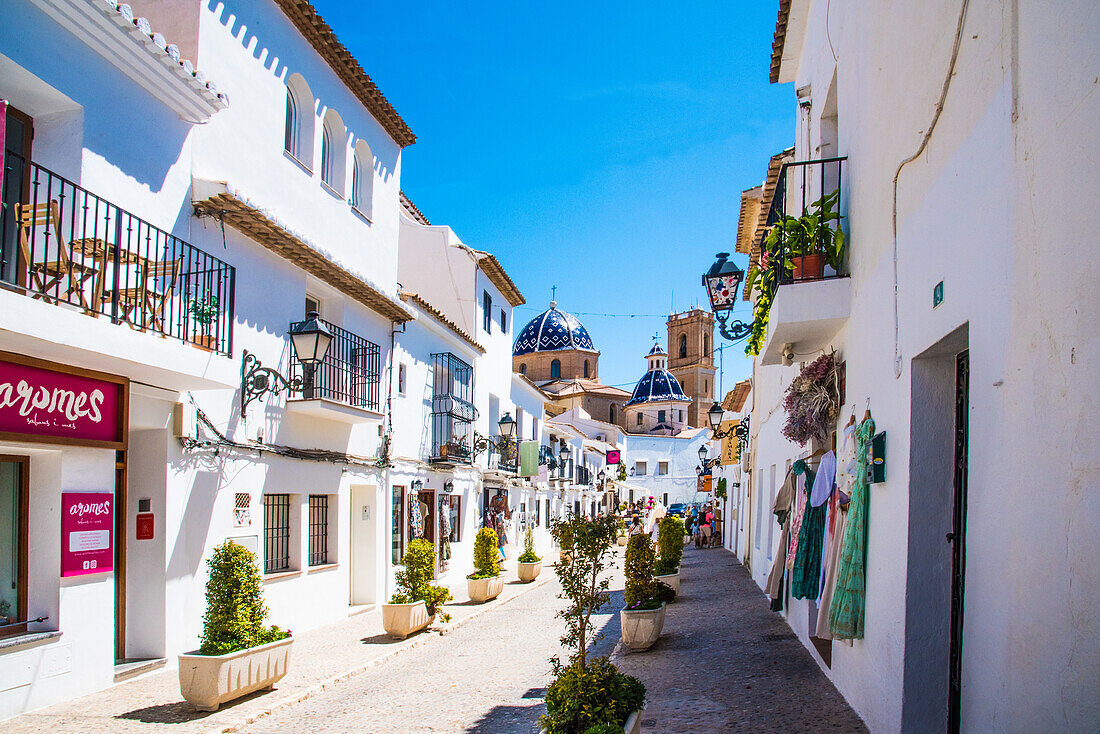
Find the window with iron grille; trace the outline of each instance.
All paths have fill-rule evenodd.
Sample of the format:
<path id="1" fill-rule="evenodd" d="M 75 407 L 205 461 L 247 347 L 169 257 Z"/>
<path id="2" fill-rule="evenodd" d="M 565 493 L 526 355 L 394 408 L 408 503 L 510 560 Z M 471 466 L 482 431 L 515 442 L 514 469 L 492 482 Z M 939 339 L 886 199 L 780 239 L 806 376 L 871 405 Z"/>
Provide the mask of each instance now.
<path id="1" fill-rule="evenodd" d="M 309 540 L 309 566 L 316 566 L 329 563 L 328 552 L 328 529 L 329 495 L 309 495 L 309 516 L 308 520 Z"/>
<path id="2" fill-rule="evenodd" d="M 264 494 L 264 573 L 272 573 L 289 570 L 290 566 L 290 494 Z"/>

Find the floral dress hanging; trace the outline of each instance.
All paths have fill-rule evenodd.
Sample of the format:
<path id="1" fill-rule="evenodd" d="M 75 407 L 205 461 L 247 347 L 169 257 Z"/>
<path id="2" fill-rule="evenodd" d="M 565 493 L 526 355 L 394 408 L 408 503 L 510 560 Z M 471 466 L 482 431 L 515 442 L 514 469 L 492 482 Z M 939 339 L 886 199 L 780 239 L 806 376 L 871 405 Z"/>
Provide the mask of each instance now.
<path id="1" fill-rule="evenodd" d="M 412 497 L 409 503 L 409 529 L 410 539 L 415 539 L 423 537 L 424 533 L 423 528 L 423 517 L 422 519 L 418 498 Z"/>
<path id="2" fill-rule="evenodd" d="M 447 563 L 451 557 L 450 538 L 451 531 L 449 513 L 450 505 L 447 498 L 441 498 L 439 507 L 440 549 L 440 570 L 444 572 L 447 568 Z"/>
<path id="3" fill-rule="evenodd" d="M 869 459 L 871 440 L 875 432 L 875 424 L 871 418 L 866 418 L 856 431 L 857 456 L 852 493 L 839 561 L 836 584 L 830 610 L 830 629 L 834 638 L 845 639 L 862 639 L 864 635 L 864 622 L 866 598 L 866 551 L 869 504 Z"/>

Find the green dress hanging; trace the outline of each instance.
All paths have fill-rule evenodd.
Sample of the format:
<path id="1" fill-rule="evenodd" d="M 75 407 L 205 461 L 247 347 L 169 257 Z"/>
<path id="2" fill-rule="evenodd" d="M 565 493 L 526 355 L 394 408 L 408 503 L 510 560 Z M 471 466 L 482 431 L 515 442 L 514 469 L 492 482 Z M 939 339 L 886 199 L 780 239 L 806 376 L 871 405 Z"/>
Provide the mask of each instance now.
<path id="1" fill-rule="evenodd" d="M 869 457 L 871 440 L 875 432 L 875 425 L 872 419 L 866 418 L 856 431 L 857 449 L 855 479 L 839 561 L 836 585 L 830 611 L 830 630 L 835 639 L 862 639 L 864 635 L 864 619 L 866 599 L 866 551 L 869 502 Z"/>
<path id="2" fill-rule="evenodd" d="M 799 536 L 797 550 L 791 577 L 791 594 L 798 599 L 810 598 L 815 600 L 818 596 L 821 566 L 821 561 L 827 502 L 817 507 L 812 507 L 808 501 L 812 488 L 812 482 L 808 481 L 806 487 L 807 500 Z"/>

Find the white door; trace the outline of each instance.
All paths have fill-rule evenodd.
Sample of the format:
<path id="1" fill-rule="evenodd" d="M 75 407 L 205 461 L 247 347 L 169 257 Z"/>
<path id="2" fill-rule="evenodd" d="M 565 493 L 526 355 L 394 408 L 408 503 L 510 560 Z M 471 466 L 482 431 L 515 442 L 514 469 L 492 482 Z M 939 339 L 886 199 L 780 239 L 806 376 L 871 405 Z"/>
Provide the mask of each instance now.
<path id="1" fill-rule="evenodd" d="M 350 604 L 357 605 L 377 603 L 376 593 L 378 560 L 377 553 L 377 526 L 379 509 L 377 501 L 377 488 L 370 485 L 351 486 L 351 514 L 350 551 L 351 559 Z"/>

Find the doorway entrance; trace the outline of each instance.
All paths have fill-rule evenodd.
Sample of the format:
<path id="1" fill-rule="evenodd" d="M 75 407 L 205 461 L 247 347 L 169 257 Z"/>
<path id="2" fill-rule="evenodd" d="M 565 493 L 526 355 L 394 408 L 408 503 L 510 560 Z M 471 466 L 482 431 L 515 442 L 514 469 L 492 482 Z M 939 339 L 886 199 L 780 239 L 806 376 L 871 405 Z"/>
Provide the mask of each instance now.
<path id="1" fill-rule="evenodd" d="M 376 603 L 377 573 L 376 550 L 378 543 L 377 528 L 382 522 L 376 515 L 381 509 L 376 506 L 377 488 L 371 485 L 353 485 L 350 490 L 351 510 L 350 553 L 351 558 L 350 579 L 350 605 L 356 606 Z"/>
<path id="2" fill-rule="evenodd" d="M 423 537 L 435 544 L 437 543 L 435 513 L 433 509 L 435 506 L 435 490 L 423 490 L 418 493 L 418 500 L 420 504 L 423 526 Z"/>
<path id="3" fill-rule="evenodd" d="M 934 732 L 958 733 L 960 723 L 966 511 L 968 474 L 969 424 L 969 360 L 968 327 L 963 325 L 911 361 L 911 381 L 908 538 L 907 545 L 905 640 L 902 716 L 902 731 L 924 734 Z"/>

